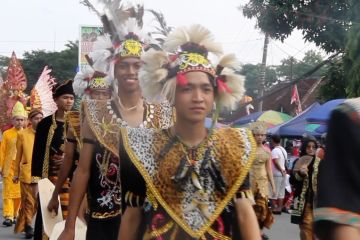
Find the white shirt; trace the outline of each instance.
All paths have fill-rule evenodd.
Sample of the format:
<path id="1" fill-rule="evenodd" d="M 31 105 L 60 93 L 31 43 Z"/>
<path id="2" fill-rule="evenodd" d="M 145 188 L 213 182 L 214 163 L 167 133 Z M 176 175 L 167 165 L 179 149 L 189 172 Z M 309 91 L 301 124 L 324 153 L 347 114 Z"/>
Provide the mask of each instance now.
<path id="1" fill-rule="evenodd" d="M 283 170 L 284 168 L 285 170 L 285 165 L 287 157 L 287 153 L 285 149 L 281 146 L 277 146 L 272 150 L 271 155 L 272 159 L 277 159 L 277 161 Z M 277 169 L 273 161 L 272 162 L 272 166 L 273 176 L 277 176 L 278 177 L 282 176 L 282 175 L 281 171 Z"/>

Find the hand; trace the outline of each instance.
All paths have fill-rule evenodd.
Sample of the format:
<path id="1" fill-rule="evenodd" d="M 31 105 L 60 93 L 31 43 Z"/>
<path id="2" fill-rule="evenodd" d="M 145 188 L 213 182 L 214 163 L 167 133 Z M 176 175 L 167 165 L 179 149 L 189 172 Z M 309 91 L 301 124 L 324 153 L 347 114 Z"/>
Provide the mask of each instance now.
<path id="1" fill-rule="evenodd" d="M 271 186 L 272 193 L 275 194 L 276 190 L 275 186 Z"/>
<path id="2" fill-rule="evenodd" d="M 299 171 L 301 175 L 306 176 L 308 175 L 308 168 L 306 166 L 302 166 L 304 167 L 301 167 Z"/>
<path id="3" fill-rule="evenodd" d="M 32 191 L 34 198 L 37 198 L 38 192 L 38 188 L 37 183 L 32 183 L 31 185 Z"/>
<path id="4" fill-rule="evenodd" d="M 55 154 L 52 156 L 52 160 L 51 169 L 56 175 L 59 170 L 63 162 L 64 156 L 64 154 L 58 155 L 60 154 Z"/>
<path id="5" fill-rule="evenodd" d="M 47 207 L 48 211 L 51 212 L 55 212 L 56 216 L 58 214 L 59 202 L 57 197 L 53 196 L 51 197 L 53 198 L 51 198 Z"/>
<path id="6" fill-rule="evenodd" d="M 283 177 L 284 176 L 286 175 L 286 170 L 285 169 L 281 169 L 281 173 Z"/>
<path id="7" fill-rule="evenodd" d="M 19 179 L 19 177 L 18 176 L 14 176 L 12 180 L 14 184 L 15 182 L 15 184 L 18 183 Z"/>
<path id="8" fill-rule="evenodd" d="M 74 229 L 70 229 L 65 226 L 65 228 L 59 237 L 58 240 L 74 240 L 75 235 L 75 231 Z"/>

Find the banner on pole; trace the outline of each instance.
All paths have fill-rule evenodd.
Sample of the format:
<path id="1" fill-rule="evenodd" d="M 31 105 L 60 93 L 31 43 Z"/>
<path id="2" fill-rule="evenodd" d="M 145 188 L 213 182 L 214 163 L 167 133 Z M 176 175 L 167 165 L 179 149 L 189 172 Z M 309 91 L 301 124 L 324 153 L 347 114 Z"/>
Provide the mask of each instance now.
<path id="1" fill-rule="evenodd" d="M 85 57 L 85 55 L 89 54 L 93 49 L 93 45 L 99 36 L 103 34 L 103 27 L 99 26 L 91 26 L 81 25 L 80 28 L 79 46 L 79 50 L 78 71 L 82 70 L 88 65 L 89 65 Z"/>

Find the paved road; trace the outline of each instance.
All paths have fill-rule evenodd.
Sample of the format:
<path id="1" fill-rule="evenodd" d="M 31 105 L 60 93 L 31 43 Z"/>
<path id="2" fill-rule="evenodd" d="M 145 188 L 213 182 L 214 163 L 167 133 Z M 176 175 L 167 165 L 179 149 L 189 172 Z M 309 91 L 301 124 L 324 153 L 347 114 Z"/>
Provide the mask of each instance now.
<path id="1" fill-rule="evenodd" d="M 298 226 L 290 223 L 290 215 L 285 213 L 281 215 L 275 215 L 275 222 L 270 230 L 265 229 L 265 233 L 269 236 L 271 240 L 295 240 L 299 239 L 299 231 Z M 24 239 L 24 234 L 13 234 L 13 227 L 6 227 L 2 226 L 3 218 L 0 216 L 0 240 L 5 240 Z M 0 179 L 0 207 L 1 214 L 2 216 L 2 196 L 1 197 L 2 189 L 2 183 Z"/>
<path id="2" fill-rule="evenodd" d="M 284 213 L 280 214 L 282 215 L 275 215 L 275 222 L 272 226 L 270 230 L 265 230 L 264 232 L 269 236 L 271 240 L 296 240 L 300 239 L 299 236 L 299 229 L 298 225 L 292 224 L 290 222 L 290 214 Z"/>

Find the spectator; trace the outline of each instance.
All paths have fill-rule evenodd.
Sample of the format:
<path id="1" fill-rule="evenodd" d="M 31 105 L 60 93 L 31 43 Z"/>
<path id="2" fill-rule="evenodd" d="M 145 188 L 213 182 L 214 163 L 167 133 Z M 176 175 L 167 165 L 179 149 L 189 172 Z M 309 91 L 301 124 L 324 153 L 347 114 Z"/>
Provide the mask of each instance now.
<path id="1" fill-rule="evenodd" d="M 270 187 L 270 198 L 272 202 L 273 212 L 275 214 L 281 214 L 285 192 L 285 186 L 286 174 L 285 165 L 287 157 L 287 153 L 284 148 L 280 144 L 280 137 L 275 135 L 271 137 L 272 143 L 274 147 L 271 153 L 272 163 L 272 169 L 275 186 L 275 193 Z"/>

